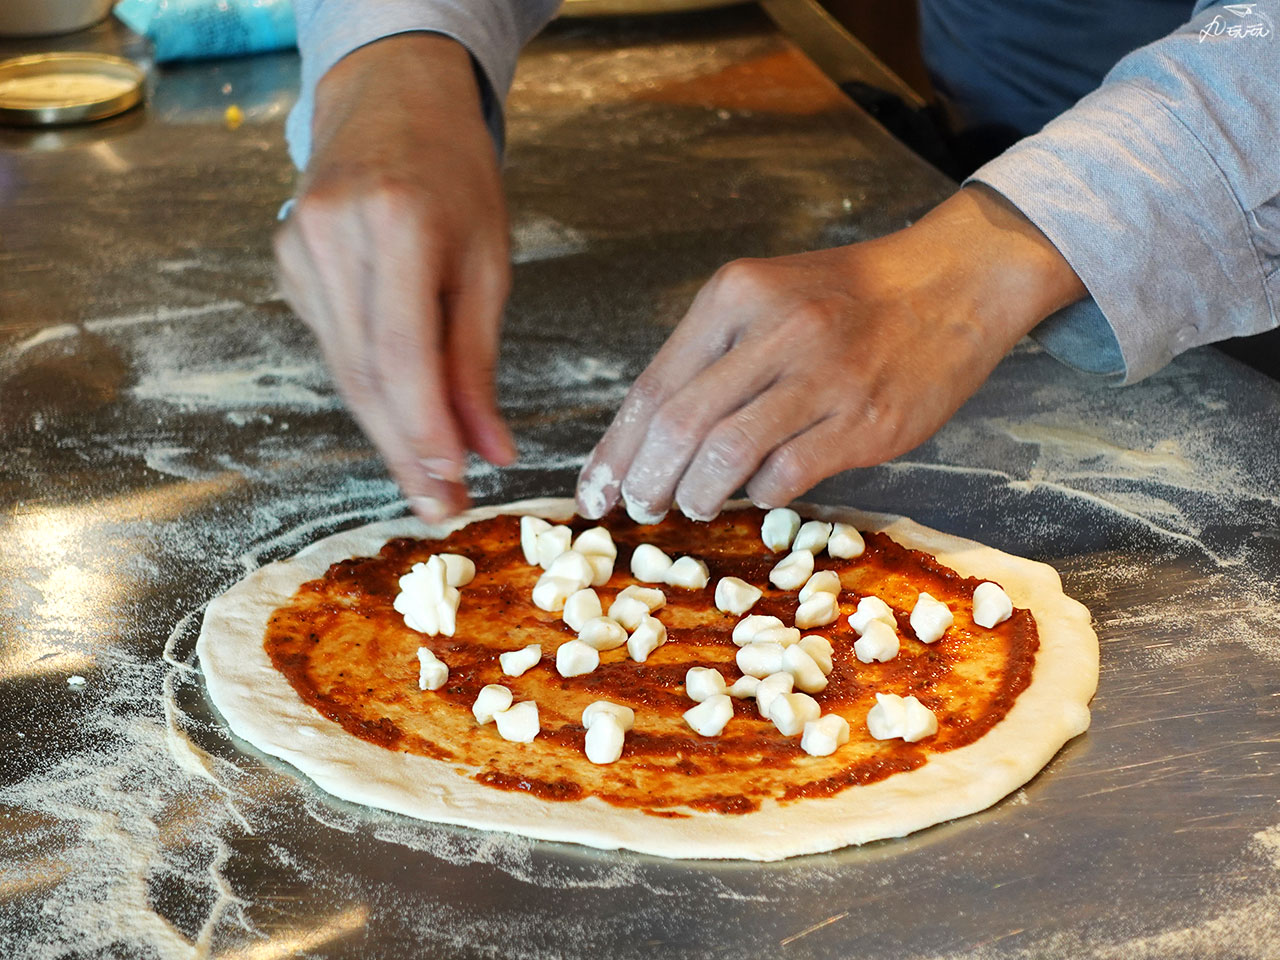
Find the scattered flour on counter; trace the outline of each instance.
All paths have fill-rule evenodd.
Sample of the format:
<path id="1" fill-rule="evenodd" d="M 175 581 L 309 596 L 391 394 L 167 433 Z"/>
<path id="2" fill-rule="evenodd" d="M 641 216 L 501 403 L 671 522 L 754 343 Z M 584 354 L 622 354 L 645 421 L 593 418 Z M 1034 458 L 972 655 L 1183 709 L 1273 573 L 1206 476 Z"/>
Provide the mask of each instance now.
<path id="1" fill-rule="evenodd" d="M 587 249 L 587 239 L 582 233 L 549 217 L 531 214 L 525 216 L 513 223 L 511 230 L 512 262 L 518 264 L 553 259 L 579 253 Z"/>

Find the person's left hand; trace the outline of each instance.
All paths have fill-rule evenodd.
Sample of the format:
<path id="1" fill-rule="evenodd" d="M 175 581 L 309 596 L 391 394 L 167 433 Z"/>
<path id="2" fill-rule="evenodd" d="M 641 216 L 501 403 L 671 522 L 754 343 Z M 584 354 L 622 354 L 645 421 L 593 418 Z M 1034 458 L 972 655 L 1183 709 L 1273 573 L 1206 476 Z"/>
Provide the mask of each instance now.
<path id="1" fill-rule="evenodd" d="M 579 480 L 578 503 L 582 515 L 598 519 L 622 497 L 633 520 L 653 524 L 675 503 L 690 517 L 709 520 L 741 485 L 756 504 L 780 507 L 826 477 L 846 469 L 879 463 L 908 451 L 931 436 L 984 381 L 1002 357 L 1041 319 L 1087 293 L 1075 273 L 1048 240 L 1007 201 L 983 187 L 963 189 L 918 223 L 886 238 L 839 248 L 773 259 L 735 261 L 722 268 L 700 292 L 681 323 L 631 389 L 608 431 L 588 459 Z"/>

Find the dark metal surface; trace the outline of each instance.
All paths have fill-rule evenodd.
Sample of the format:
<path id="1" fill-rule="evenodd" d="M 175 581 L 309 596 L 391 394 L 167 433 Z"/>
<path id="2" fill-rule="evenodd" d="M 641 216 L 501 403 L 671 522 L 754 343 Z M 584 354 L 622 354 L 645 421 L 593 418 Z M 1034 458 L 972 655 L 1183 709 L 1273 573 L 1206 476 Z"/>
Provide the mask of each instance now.
<path id="1" fill-rule="evenodd" d="M 327 532 L 404 510 L 374 453 L 339 405 L 311 340 L 276 297 L 269 256 L 271 222 L 292 181 L 280 137 L 297 72 L 291 55 L 163 70 L 146 109 L 77 138 L 0 137 L 0 498 L 0 957 L 331 958 L 645 956 L 939 957 L 1272 957 L 1280 956 L 1280 638 L 1275 384 L 1212 352 L 1195 353 L 1132 389 L 1104 389 L 1021 347 L 936 439 L 897 462 L 829 481 L 814 497 L 892 512 L 1055 564 L 1096 618 L 1104 655 L 1094 725 L 1024 789 L 989 811 L 900 840 L 772 865 L 670 862 L 422 824 L 337 802 L 225 734 L 204 698 L 192 651 L 202 605 L 261 561 L 287 555 Z M 751 14 L 557 30 L 533 44 L 512 97 L 508 178 L 518 265 L 502 360 L 501 401 L 518 430 L 523 460 L 513 471 L 473 470 L 480 499 L 568 493 L 576 466 L 700 282 L 722 261 L 851 241 L 900 227 L 945 194 L 949 185 L 844 104 L 811 65 Z M 230 102 L 247 114 L 237 131 L 222 123 Z"/>

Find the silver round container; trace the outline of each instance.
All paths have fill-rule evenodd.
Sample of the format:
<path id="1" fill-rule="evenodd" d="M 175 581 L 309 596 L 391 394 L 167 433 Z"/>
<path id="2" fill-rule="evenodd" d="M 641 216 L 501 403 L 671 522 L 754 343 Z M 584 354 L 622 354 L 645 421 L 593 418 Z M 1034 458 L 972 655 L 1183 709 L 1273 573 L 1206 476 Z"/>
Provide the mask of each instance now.
<path id="1" fill-rule="evenodd" d="M 115 0 L 0 0 L 0 36 L 23 37 L 54 35 L 79 30 L 99 22 L 109 14 Z"/>

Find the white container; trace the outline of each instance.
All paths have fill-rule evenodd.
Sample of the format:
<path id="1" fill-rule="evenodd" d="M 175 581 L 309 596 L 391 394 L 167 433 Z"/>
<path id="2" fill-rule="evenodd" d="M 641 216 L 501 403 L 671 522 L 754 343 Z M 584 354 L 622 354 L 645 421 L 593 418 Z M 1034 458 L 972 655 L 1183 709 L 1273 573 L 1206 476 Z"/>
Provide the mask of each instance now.
<path id="1" fill-rule="evenodd" d="M 93 25 L 104 19 L 111 11 L 114 0 L 0 0 L 0 36 L 17 37 L 47 36 L 73 32 Z"/>

